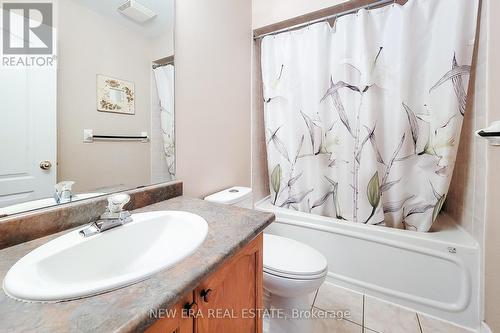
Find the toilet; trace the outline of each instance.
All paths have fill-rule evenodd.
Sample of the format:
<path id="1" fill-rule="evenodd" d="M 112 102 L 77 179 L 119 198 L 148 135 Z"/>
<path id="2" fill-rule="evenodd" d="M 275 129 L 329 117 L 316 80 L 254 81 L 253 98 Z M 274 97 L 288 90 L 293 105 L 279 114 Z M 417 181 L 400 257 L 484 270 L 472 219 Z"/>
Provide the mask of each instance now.
<path id="1" fill-rule="evenodd" d="M 307 245 L 289 238 L 269 234 L 265 232 L 264 237 L 263 266 L 264 274 L 263 281 L 265 292 L 264 304 L 270 317 L 264 318 L 264 332 L 281 333 L 303 333 L 314 332 L 312 325 L 314 321 L 307 318 L 307 311 L 311 311 L 310 295 L 320 288 L 326 277 L 328 270 L 326 258 L 318 251 Z M 224 204 L 229 204 L 246 208 L 252 208 L 251 199 L 252 189 L 244 187 L 234 187 L 205 197 L 207 201 Z M 297 317 L 299 311 L 306 311 L 304 315 Z"/>
<path id="2" fill-rule="evenodd" d="M 313 324 L 314 320 L 309 318 L 311 307 L 310 295 L 318 290 L 325 280 L 328 271 L 326 258 L 318 251 L 307 245 L 292 239 L 264 233 L 263 267 L 264 273 L 264 288 L 267 293 L 265 301 L 265 307 L 271 310 L 269 321 L 265 323 L 268 332 L 277 333 L 303 333 L 314 332 Z M 279 309 L 281 313 L 272 312 L 272 309 Z M 299 311 L 303 311 L 302 315 L 298 316 Z"/>
<path id="3" fill-rule="evenodd" d="M 204 200 L 215 203 L 225 204 L 232 205 L 244 208 L 252 209 L 252 189 L 247 187 L 240 187 L 236 186 L 227 189 L 210 195 L 205 197 Z"/>

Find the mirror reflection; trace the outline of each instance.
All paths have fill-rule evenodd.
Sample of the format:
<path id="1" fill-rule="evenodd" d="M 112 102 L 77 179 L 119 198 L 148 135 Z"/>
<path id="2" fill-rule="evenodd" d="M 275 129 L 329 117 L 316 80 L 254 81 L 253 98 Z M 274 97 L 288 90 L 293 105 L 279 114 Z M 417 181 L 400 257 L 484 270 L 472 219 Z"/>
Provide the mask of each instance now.
<path id="1" fill-rule="evenodd" d="M 175 178 L 174 77 L 174 0 L 142 0 L 135 2 L 120 0 L 54 0 L 46 6 L 39 7 L 38 24 L 40 28 L 25 36 L 22 29 L 23 9 L 9 11 L 10 27 L 8 38 L 9 48 L 5 48 L 0 69 L 0 107 L 2 118 L 0 125 L 0 217 L 40 208 L 98 196 L 118 191 L 171 180 Z"/>

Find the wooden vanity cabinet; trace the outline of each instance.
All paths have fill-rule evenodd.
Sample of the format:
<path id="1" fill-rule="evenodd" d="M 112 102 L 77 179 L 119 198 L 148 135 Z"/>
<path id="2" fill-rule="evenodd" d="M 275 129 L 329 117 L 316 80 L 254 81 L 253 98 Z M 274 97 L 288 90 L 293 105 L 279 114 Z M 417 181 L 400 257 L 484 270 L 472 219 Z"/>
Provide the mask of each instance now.
<path id="1" fill-rule="evenodd" d="M 182 309 L 190 304 L 192 317 L 179 315 L 174 318 L 161 318 L 146 331 L 151 333 L 262 333 L 262 319 L 259 312 L 262 308 L 263 284 L 262 286 L 263 270 L 262 254 L 263 238 L 262 233 L 231 258 L 219 269 L 205 280 L 187 297 L 177 304 L 174 308 L 178 314 L 182 314 Z"/>
<path id="2" fill-rule="evenodd" d="M 183 300 L 174 306 L 169 313 L 175 313 L 175 315 L 169 315 L 168 318 L 165 314 L 165 318 L 160 319 L 147 329 L 147 333 L 192 333 L 194 326 L 194 322 L 192 318 L 187 316 L 183 316 L 182 312 L 186 304 L 193 304 L 193 293 L 189 293 Z"/>

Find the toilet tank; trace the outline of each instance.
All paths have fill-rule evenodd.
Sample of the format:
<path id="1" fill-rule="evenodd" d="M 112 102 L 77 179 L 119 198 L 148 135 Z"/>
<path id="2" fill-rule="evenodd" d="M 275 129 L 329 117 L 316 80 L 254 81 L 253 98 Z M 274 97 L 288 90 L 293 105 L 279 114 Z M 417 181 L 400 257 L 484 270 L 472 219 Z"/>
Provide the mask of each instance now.
<path id="1" fill-rule="evenodd" d="M 252 196 L 252 189 L 247 187 L 240 187 L 236 186 L 210 195 L 203 199 L 207 201 L 216 203 L 232 205 L 244 208 L 253 209 Z"/>

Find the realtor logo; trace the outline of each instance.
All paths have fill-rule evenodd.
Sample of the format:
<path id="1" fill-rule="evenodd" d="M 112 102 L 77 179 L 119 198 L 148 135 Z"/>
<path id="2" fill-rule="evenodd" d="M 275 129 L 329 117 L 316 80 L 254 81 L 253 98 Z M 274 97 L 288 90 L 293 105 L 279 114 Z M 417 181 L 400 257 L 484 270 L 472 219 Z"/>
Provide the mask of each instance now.
<path id="1" fill-rule="evenodd" d="M 53 50 L 53 7 L 52 3 L 3 3 L 3 55 L 41 55 L 52 54 Z"/>

